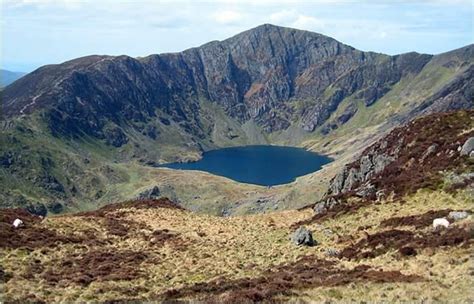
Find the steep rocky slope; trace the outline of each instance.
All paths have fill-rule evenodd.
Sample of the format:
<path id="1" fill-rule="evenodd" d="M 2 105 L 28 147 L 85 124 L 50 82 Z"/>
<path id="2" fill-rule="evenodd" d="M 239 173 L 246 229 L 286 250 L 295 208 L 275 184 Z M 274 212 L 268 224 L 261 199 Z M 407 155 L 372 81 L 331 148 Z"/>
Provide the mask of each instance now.
<path id="1" fill-rule="evenodd" d="M 325 197 L 314 206 L 317 217 L 331 211 L 338 212 L 352 208 L 352 204 L 347 202 L 352 198 L 357 196 L 368 203 L 390 198 L 396 200 L 408 195 L 412 195 L 421 189 L 441 190 L 452 192 L 459 188 L 467 188 L 470 192 L 471 202 L 474 196 L 474 158 L 466 142 L 474 140 L 474 110 L 433 114 L 419 118 L 393 130 L 387 135 L 366 149 L 357 160 L 344 166 L 342 170 L 330 181 L 328 191 Z"/>
<path id="2" fill-rule="evenodd" d="M 153 55 L 141 58 L 122 56 L 90 56 L 55 65 L 44 66 L 2 90 L 3 120 L 1 139 L 0 170 L 2 206 L 26 206 L 32 203 L 42 210 L 59 210 L 63 205 L 71 209 L 86 208 L 118 198 L 123 199 L 134 195 L 133 191 L 116 194 L 115 189 L 127 189 L 147 166 L 168 161 L 197 159 L 203 151 L 220 147 L 261 143 L 297 145 L 330 154 L 341 160 L 351 156 L 393 127 L 419 114 L 472 107 L 472 80 L 473 46 L 434 56 L 414 53 L 392 56 L 360 51 L 320 34 L 269 25 L 263 25 L 222 41 L 216 41 L 180 53 Z M 313 184 L 301 184 L 303 191 L 314 188 Z"/>
<path id="3" fill-rule="evenodd" d="M 392 57 L 379 54 L 361 52 L 327 37 L 314 33 L 265 25 L 220 42 L 212 42 L 201 47 L 174 54 L 154 55 L 144 58 L 93 56 L 78 59 L 56 66 L 43 67 L 5 90 L 5 115 L 10 116 L 29 113 L 45 107 L 50 108 L 51 130 L 66 135 L 79 135 L 81 131 L 91 135 L 101 136 L 106 132 L 105 127 L 108 122 L 121 126 L 124 121 L 145 122 L 156 115 L 155 111 L 159 109 L 197 138 L 205 136 L 206 132 L 197 111 L 200 97 L 219 104 L 229 116 L 243 122 L 253 119 L 267 132 L 285 129 L 299 117 L 302 128 L 311 131 L 324 122 L 329 115 L 345 97 L 357 92 L 366 105 L 370 105 L 382 96 L 405 75 L 418 73 L 433 56 L 410 53 Z M 297 112 L 290 100 L 306 101 L 310 104 Z M 332 85 L 331 93 L 325 90 Z M 119 146 L 123 141 L 112 143 Z"/>

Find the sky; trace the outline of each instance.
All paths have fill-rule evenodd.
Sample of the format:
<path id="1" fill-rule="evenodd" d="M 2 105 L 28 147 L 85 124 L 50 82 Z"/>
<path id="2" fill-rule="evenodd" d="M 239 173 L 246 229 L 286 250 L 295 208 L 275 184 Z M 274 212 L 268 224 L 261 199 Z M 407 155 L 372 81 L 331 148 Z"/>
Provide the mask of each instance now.
<path id="1" fill-rule="evenodd" d="M 441 53 L 473 43 L 474 37 L 473 8 L 474 0 L 395 0 L 391 1 L 375 0 L 310 0 L 302 1 L 280 0 L 218 0 L 214 1 L 184 0 L 20 0 L 1 0 L 0 23 L 1 53 L 0 64 L 2 69 L 29 72 L 42 65 L 58 63 L 71 59 L 92 54 L 143 56 L 151 54 L 180 51 L 214 40 L 223 40 L 245 30 L 267 23 L 317 32 L 331 37 L 362 50 L 396 54 L 412 51 L 433 54 Z"/>

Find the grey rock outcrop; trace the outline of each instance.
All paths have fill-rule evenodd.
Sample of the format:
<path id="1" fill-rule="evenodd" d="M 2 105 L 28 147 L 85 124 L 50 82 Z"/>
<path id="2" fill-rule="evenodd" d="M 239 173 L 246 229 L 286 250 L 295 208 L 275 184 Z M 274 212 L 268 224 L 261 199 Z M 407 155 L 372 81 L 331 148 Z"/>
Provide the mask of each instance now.
<path id="1" fill-rule="evenodd" d="M 461 149 L 460 154 L 464 156 L 464 155 L 468 155 L 471 156 L 471 152 L 473 152 L 474 150 L 474 137 L 470 137 L 470 138 L 466 140 L 466 141 L 463 145 Z"/>
<path id="2" fill-rule="evenodd" d="M 337 117 L 337 122 L 341 124 L 343 124 L 345 123 L 354 116 L 357 111 L 358 110 L 356 105 L 353 103 L 350 104 L 350 105 L 346 107 L 344 111 L 341 115 Z"/>
<path id="3" fill-rule="evenodd" d="M 373 153 L 370 153 L 360 158 L 359 167 L 350 167 L 345 166 L 341 172 L 339 173 L 331 180 L 328 194 L 336 195 L 345 192 L 356 189 L 356 187 L 367 181 L 376 174 L 383 171 L 384 168 L 396 158 L 390 155 Z"/>
<path id="4" fill-rule="evenodd" d="M 299 245 L 312 246 L 317 245 L 317 242 L 313 240 L 312 234 L 313 233 L 306 228 L 307 227 L 301 226 L 295 231 L 291 237 L 291 240 L 294 244 Z"/>
<path id="5" fill-rule="evenodd" d="M 315 204 L 315 205 L 313 208 L 315 214 L 323 214 L 330 210 L 336 206 L 341 203 L 337 198 L 332 197 L 328 197 L 324 199 Z"/>
<path id="6" fill-rule="evenodd" d="M 427 148 L 427 149 L 424 153 L 422 157 L 421 161 L 423 161 L 431 155 L 435 153 L 437 151 L 438 147 L 438 146 L 436 143 L 434 144 Z"/>
<path id="7" fill-rule="evenodd" d="M 366 198 L 371 197 L 376 195 L 377 190 L 375 186 L 369 183 L 367 183 L 357 189 L 356 195 L 360 197 Z"/>
<path id="8" fill-rule="evenodd" d="M 416 116 L 420 116 L 440 112 L 447 112 L 462 109 L 470 109 L 474 108 L 474 65 L 470 64 L 468 68 L 462 73 L 456 77 L 433 95 L 426 99 L 421 104 L 402 116 L 402 120 L 407 121 Z M 450 55 L 458 56 L 466 58 L 474 58 L 474 48 L 470 46 L 453 51 Z M 436 58 L 439 60 L 442 58 Z"/>
<path id="9" fill-rule="evenodd" d="M 376 193 L 376 200 L 379 202 L 385 199 L 386 199 L 386 195 L 384 190 L 378 190 Z"/>
<path id="10" fill-rule="evenodd" d="M 104 131 L 104 135 L 106 143 L 115 147 L 120 147 L 128 142 L 128 138 L 127 137 L 124 133 L 121 128 L 117 127 L 113 127 L 111 128 L 106 128 Z"/>
<path id="11" fill-rule="evenodd" d="M 43 217 L 47 215 L 47 209 L 45 205 L 41 203 L 29 203 L 25 209 L 32 214 L 40 216 L 44 216 Z"/>
<path id="12" fill-rule="evenodd" d="M 155 199 L 160 197 L 161 193 L 161 192 L 158 186 L 155 186 L 142 192 L 138 195 L 138 199 Z"/>

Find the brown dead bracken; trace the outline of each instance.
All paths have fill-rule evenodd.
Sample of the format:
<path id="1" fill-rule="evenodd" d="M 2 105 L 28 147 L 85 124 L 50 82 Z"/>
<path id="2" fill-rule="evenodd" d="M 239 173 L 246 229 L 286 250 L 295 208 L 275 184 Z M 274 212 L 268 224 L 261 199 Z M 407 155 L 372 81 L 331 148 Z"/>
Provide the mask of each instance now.
<path id="1" fill-rule="evenodd" d="M 408 226 L 412 226 L 417 229 L 426 227 L 432 225 L 433 219 L 445 217 L 453 210 L 451 209 L 444 209 L 442 210 L 431 210 L 427 212 L 422 214 L 414 215 L 399 217 L 394 217 L 384 220 L 380 223 L 380 227 L 393 227 Z"/>
<path id="2" fill-rule="evenodd" d="M 185 210 L 184 208 L 168 199 L 169 198 L 161 198 L 157 199 L 153 199 L 133 200 L 119 203 L 111 204 L 105 206 L 97 210 L 77 213 L 72 216 L 93 216 L 102 217 L 105 213 L 115 211 L 121 209 L 128 209 L 132 208 L 137 209 L 155 209 L 164 208 L 181 210 Z"/>
<path id="3" fill-rule="evenodd" d="M 469 231 L 459 227 L 453 227 L 442 231 L 435 231 L 423 232 L 418 234 L 411 231 L 394 229 L 375 233 L 367 236 L 353 245 L 351 245 L 342 250 L 339 256 L 340 258 L 357 259 L 372 258 L 386 253 L 391 250 L 397 250 L 403 255 L 415 255 L 417 249 L 443 247 L 448 247 L 462 245 L 469 245 L 472 241 L 473 237 Z"/>
<path id="4" fill-rule="evenodd" d="M 315 223 L 320 223 L 328 219 L 332 219 L 347 214 L 356 213 L 359 209 L 372 203 L 372 202 L 365 200 L 360 200 L 353 202 L 348 202 L 343 198 L 338 198 L 342 201 L 326 212 L 322 213 L 316 214 L 309 218 L 292 224 L 290 228 L 293 229 L 297 228 L 303 225 L 309 225 Z"/>
<path id="5" fill-rule="evenodd" d="M 53 247 L 63 243 L 80 243 L 86 240 L 87 237 L 71 235 L 62 235 L 52 230 L 40 226 L 42 219 L 22 209 L 0 209 L 0 248 L 28 248 L 49 247 Z M 18 228 L 14 228 L 12 225 L 13 219 L 19 218 L 25 223 L 24 227 Z"/>
<path id="6" fill-rule="evenodd" d="M 128 250 L 120 251 L 92 250 L 79 257 L 73 257 L 59 261 L 61 265 L 57 265 L 41 273 L 42 278 L 51 284 L 56 284 L 62 281 L 71 282 L 81 285 L 88 285 L 94 281 L 112 281 L 125 280 L 129 281 L 144 276 L 139 267 L 147 258 L 147 254 Z"/>
<path id="7" fill-rule="evenodd" d="M 354 282 L 412 282 L 423 281 L 421 277 L 414 275 L 405 275 L 398 271 L 385 271 L 374 269 L 366 265 L 361 265 L 351 269 L 339 268 L 336 262 L 322 259 L 312 256 L 306 256 L 293 263 L 277 267 L 275 269 L 264 272 L 260 277 L 231 280 L 221 279 L 176 289 L 169 290 L 159 297 L 166 301 L 190 296 L 200 298 L 201 301 L 220 303 L 272 302 L 277 295 L 292 295 L 296 289 L 324 286 L 336 286 L 348 284 Z"/>

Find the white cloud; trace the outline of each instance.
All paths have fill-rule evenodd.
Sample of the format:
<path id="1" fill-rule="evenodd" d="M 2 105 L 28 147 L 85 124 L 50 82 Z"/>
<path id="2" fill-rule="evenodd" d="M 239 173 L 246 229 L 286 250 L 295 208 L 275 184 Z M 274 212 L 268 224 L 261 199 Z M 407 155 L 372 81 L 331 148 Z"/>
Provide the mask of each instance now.
<path id="1" fill-rule="evenodd" d="M 224 11 L 220 11 L 216 12 L 212 15 L 215 21 L 221 24 L 233 24 L 241 20 L 242 20 L 243 16 L 240 12 L 231 10 L 222 10 Z"/>
<path id="2" fill-rule="evenodd" d="M 88 2 L 90 0 L 3 0 L 4 5 L 8 8 L 9 7 L 15 8 L 16 7 L 22 7 L 27 6 L 41 8 L 45 8 L 53 6 L 60 7 L 67 9 L 77 9 Z"/>
<path id="3" fill-rule="evenodd" d="M 292 22 L 297 18 L 298 14 L 298 12 L 294 9 L 290 9 L 292 10 L 282 10 L 274 13 L 270 15 L 269 19 L 271 23 L 280 24 L 286 24 L 290 22 Z"/>
<path id="4" fill-rule="evenodd" d="M 271 23 L 293 27 L 301 29 L 316 30 L 320 30 L 327 25 L 327 21 L 316 17 L 299 13 L 296 9 L 288 9 L 286 10 L 281 10 L 274 13 L 269 16 L 269 20 Z"/>
<path id="5" fill-rule="evenodd" d="M 303 15 L 299 15 L 295 21 L 292 24 L 293 27 L 301 29 L 311 29 L 309 30 L 321 29 L 325 27 L 326 26 L 326 22 L 320 19 L 310 16 Z"/>
<path id="6" fill-rule="evenodd" d="M 459 5 L 468 6 L 472 6 L 472 0 L 434 0 L 430 1 L 436 4 L 447 5 Z M 427 2 L 429 2 L 428 0 Z"/>

